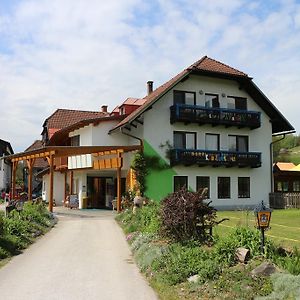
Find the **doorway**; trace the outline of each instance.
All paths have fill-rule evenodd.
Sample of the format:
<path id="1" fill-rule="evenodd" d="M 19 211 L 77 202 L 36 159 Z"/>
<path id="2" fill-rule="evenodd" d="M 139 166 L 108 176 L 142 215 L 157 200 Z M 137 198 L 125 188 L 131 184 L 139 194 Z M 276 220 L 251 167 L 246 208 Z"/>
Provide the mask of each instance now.
<path id="1" fill-rule="evenodd" d="M 99 208 L 97 209 L 110 208 L 111 206 L 111 202 L 114 198 L 114 182 L 112 177 L 89 177 L 88 175 L 87 180 L 87 196 L 89 200 L 88 203 L 88 208 Z"/>

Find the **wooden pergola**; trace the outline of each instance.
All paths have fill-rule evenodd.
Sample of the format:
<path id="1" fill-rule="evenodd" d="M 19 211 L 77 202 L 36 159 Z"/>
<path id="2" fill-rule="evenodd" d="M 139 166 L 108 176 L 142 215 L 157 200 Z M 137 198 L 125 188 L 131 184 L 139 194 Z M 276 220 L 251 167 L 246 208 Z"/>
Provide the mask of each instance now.
<path id="1" fill-rule="evenodd" d="M 59 158 L 75 156 L 79 155 L 90 154 L 101 159 L 94 161 L 93 168 L 97 170 L 110 169 L 116 169 L 117 175 L 117 211 L 121 212 L 121 172 L 123 165 L 123 159 L 122 154 L 126 152 L 130 152 L 143 149 L 141 145 L 135 145 L 133 146 L 49 146 L 37 149 L 31 151 L 14 154 L 6 157 L 6 159 L 11 160 L 12 164 L 12 199 L 14 199 L 16 195 L 16 171 L 19 161 L 26 161 L 28 169 L 28 199 L 32 199 L 32 171 L 36 158 L 42 158 L 47 159 L 49 166 L 50 182 L 49 211 L 53 213 L 53 194 L 55 159 Z M 72 182 L 73 171 L 70 172 L 71 186 Z"/>

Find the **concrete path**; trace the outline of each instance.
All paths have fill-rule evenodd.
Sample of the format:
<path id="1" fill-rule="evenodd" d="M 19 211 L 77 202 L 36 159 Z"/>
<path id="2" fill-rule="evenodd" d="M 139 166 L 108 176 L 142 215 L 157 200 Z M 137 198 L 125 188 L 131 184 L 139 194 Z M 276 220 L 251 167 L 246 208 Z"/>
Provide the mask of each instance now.
<path id="1" fill-rule="evenodd" d="M 90 300 L 95 299 L 108 300 L 112 299 L 125 300 L 148 300 L 157 299 L 156 295 L 142 276 L 133 262 L 131 254 L 122 232 L 114 220 L 115 214 L 111 211 L 86 211 L 70 210 L 63 208 L 55 208 L 59 219 L 58 223 L 52 230 L 21 254 L 13 258 L 7 265 L 0 269 L 0 300 L 49 300 L 72 300 L 79 299 Z"/>

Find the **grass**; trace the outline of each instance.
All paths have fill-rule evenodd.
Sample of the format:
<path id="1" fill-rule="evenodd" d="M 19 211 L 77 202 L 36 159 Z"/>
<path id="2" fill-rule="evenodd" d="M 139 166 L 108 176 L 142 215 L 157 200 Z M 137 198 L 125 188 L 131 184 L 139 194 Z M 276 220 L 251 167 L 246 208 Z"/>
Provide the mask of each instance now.
<path id="1" fill-rule="evenodd" d="M 272 214 L 270 226 L 272 227 L 266 232 L 266 236 L 270 238 L 277 244 L 279 244 L 284 247 L 291 248 L 296 247 L 300 248 L 300 209 L 288 209 L 286 210 L 274 210 Z M 255 220 L 254 216 L 253 211 L 218 211 L 217 213 L 218 219 L 227 218 L 231 219 L 229 221 L 225 221 L 218 226 L 215 231 L 218 235 L 223 236 L 227 235 L 234 227 L 239 226 L 248 226 L 252 229 L 255 225 Z"/>

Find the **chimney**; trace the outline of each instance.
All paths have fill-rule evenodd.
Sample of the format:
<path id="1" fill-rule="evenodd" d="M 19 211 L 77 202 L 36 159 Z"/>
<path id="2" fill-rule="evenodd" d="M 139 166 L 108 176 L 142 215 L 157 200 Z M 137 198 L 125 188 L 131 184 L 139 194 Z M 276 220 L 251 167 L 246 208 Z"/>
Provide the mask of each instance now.
<path id="1" fill-rule="evenodd" d="M 107 110 L 108 106 L 106 105 L 102 105 L 101 108 L 101 112 L 106 113 L 107 113 Z"/>
<path id="2" fill-rule="evenodd" d="M 150 95 L 153 91 L 153 81 L 148 81 L 147 84 L 147 95 Z"/>

